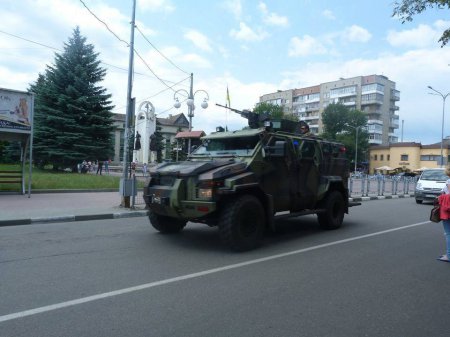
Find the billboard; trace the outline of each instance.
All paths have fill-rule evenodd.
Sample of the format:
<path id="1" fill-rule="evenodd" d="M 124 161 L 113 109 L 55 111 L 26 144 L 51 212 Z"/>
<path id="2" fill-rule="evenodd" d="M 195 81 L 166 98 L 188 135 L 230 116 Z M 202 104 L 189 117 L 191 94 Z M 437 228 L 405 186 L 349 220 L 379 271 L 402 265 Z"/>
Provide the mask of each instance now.
<path id="1" fill-rule="evenodd" d="M 29 133 L 31 133 L 32 128 L 33 106 L 33 95 L 30 93 L 0 88 L 0 132 Z"/>

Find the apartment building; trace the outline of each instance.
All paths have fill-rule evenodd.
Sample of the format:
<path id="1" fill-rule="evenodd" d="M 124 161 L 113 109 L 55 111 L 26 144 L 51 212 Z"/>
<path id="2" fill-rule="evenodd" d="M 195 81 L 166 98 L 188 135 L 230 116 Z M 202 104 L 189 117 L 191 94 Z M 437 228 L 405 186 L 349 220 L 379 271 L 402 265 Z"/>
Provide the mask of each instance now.
<path id="1" fill-rule="evenodd" d="M 267 102 L 283 106 L 285 113 L 292 113 L 308 123 L 313 133 L 320 133 L 324 130 L 321 120 L 321 116 L 325 108 L 332 103 L 341 103 L 351 109 L 357 109 L 367 114 L 368 120 L 369 144 L 374 145 L 386 145 L 398 142 L 398 138 L 395 134 L 395 130 L 399 128 L 399 117 L 397 113 L 399 107 L 394 103 L 400 100 L 400 92 L 396 90 L 395 83 L 382 75 L 371 75 L 367 76 L 360 76 L 323 83 L 314 86 L 297 89 L 293 89 L 267 94 L 260 97 L 260 102 Z"/>

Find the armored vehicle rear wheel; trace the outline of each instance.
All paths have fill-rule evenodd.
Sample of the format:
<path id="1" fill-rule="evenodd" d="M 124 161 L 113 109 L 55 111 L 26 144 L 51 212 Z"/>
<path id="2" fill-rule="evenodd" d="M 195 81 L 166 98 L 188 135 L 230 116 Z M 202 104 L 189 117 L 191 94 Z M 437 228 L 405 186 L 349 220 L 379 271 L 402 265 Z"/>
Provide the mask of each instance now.
<path id="1" fill-rule="evenodd" d="M 325 199 L 321 208 L 325 209 L 325 213 L 318 213 L 318 221 L 320 226 L 325 229 L 335 229 L 339 228 L 342 224 L 345 210 L 344 209 L 345 206 L 343 197 L 341 193 L 337 191 L 332 191 Z"/>
<path id="2" fill-rule="evenodd" d="M 243 195 L 225 205 L 219 219 L 219 231 L 221 239 L 224 243 L 233 249 L 239 251 L 249 250 L 258 246 L 263 236 L 265 224 L 265 217 L 264 210 L 260 202 L 256 197 L 249 195 Z"/>
<path id="3" fill-rule="evenodd" d="M 186 225 L 186 221 L 173 218 L 165 216 L 159 215 L 149 210 L 149 219 L 151 224 L 155 229 L 164 234 L 179 233 Z"/>

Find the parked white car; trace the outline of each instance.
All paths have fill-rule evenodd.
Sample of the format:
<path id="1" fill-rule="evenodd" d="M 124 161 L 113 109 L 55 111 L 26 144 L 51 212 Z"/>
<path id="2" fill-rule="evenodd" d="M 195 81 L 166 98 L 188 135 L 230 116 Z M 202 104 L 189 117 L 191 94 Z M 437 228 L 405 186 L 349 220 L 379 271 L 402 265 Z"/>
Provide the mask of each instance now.
<path id="1" fill-rule="evenodd" d="M 417 182 L 415 190 L 415 200 L 417 204 L 421 204 L 424 201 L 433 201 L 436 197 L 440 195 L 442 190 L 444 187 L 446 182 L 449 177 L 445 173 L 445 168 L 437 168 L 435 169 L 428 169 L 423 171 L 420 176 Z"/>

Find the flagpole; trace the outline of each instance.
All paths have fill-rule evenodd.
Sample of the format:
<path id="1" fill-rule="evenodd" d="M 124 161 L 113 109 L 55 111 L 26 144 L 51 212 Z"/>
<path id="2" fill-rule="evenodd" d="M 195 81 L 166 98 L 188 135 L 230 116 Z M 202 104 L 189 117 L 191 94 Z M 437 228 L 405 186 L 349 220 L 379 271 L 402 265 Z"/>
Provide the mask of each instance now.
<path id="1" fill-rule="evenodd" d="M 229 108 L 231 108 L 231 105 L 229 93 L 228 85 L 227 83 L 226 99 L 226 103 L 225 105 Z M 226 116 L 226 121 L 225 130 L 228 131 L 228 110 L 227 108 L 225 112 Z"/>

